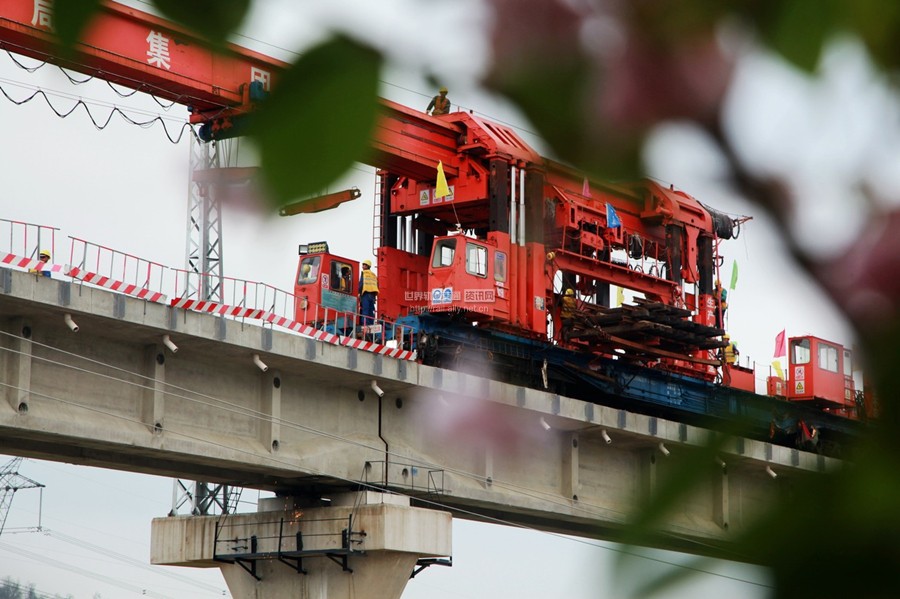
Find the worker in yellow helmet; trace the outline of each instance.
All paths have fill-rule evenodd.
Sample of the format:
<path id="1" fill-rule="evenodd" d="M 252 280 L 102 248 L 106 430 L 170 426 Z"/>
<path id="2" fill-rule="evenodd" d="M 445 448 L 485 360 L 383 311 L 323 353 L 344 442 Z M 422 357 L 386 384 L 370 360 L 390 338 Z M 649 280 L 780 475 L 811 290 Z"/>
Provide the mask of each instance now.
<path id="1" fill-rule="evenodd" d="M 426 113 L 430 114 L 434 116 L 446 114 L 450 113 L 451 102 L 447 97 L 448 89 L 442 86 L 439 90 L 439 95 L 433 97 L 426 109 Z"/>
<path id="2" fill-rule="evenodd" d="M 576 308 L 576 299 L 574 291 L 572 288 L 567 288 L 564 293 L 561 299 L 560 310 L 560 317 L 562 332 L 564 337 L 572 325 L 574 319 Z"/>
<path id="3" fill-rule="evenodd" d="M 364 260 L 362 264 L 362 269 L 359 284 L 359 301 L 362 326 L 367 326 L 373 323 L 375 312 L 375 306 L 378 293 L 378 288 L 377 277 L 372 270 L 372 262 L 369 260 Z"/>
<path id="4" fill-rule="evenodd" d="M 723 340 L 728 343 L 724 349 L 724 359 L 727 364 L 732 365 L 736 363 L 739 356 L 739 351 L 735 342 L 731 341 L 729 334 L 723 335 Z"/>
<path id="5" fill-rule="evenodd" d="M 308 262 L 301 265 L 298 283 L 308 283 L 314 280 L 315 278 L 312 272 L 311 266 Z"/>
<path id="6" fill-rule="evenodd" d="M 36 268 L 29 269 L 29 273 L 40 274 L 46 277 L 51 277 L 51 273 L 49 269 L 45 268 L 49 262 L 51 258 L 51 253 L 47 250 L 41 250 L 39 254 L 39 260 L 41 265 Z"/>

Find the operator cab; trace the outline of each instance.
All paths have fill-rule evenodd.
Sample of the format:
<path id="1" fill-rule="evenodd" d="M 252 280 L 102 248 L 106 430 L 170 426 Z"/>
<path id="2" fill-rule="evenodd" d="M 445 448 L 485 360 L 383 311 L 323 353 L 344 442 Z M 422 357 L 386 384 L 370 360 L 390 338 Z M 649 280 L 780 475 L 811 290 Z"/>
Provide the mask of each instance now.
<path id="1" fill-rule="evenodd" d="M 788 356 L 789 360 L 788 379 L 786 386 L 786 398 L 791 401 L 809 403 L 830 412 L 849 417 L 856 417 L 856 395 L 852 373 L 851 351 L 837 344 L 812 336 L 790 337 Z"/>
<path id="2" fill-rule="evenodd" d="M 508 252 L 497 247 L 497 239 L 492 233 L 488 241 L 471 238 L 460 234 L 435 238 L 428 273 L 428 294 L 427 309 L 432 312 L 465 311 L 477 314 L 476 318 L 501 317 L 508 318 L 509 312 L 508 284 L 509 260 Z"/>
<path id="3" fill-rule="evenodd" d="M 299 245 L 300 257 L 294 286 L 295 304 L 295 321 L 305 324 L 329 322 L 346 317 L 352 319 L 357 310 L 357 285 L 359 270 L 359 263 L 329 253 L 328 245 L 325 241 Z"/>

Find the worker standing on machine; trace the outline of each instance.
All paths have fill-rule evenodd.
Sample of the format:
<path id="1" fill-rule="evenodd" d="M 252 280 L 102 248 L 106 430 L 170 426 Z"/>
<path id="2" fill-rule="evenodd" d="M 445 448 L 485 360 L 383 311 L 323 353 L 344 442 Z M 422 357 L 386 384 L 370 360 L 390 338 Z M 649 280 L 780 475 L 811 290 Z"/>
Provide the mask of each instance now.
<path id="1" fill-rule="evenodd" d="M 448 89 L 442 86 L 439 90 L 439 95 L 433 97 L 426 109 L 426 113 L 430 114 L 434 116 L 446 114 L 450 113 L 451 102 L 447 97 Z"/>
<path id="2" fill-rule="evenodd" d="M 729 334 L 723 335 L 723 340 L 729 344 L 724 347 L 724 359 L 726 364 L 731 365 L 735 365 L 739 357 L 739 351 L 735 342 L 731 341 Z"/>
<path id="3" fill-rule="evenodd" d="M 576 300 L 574 290 L 567 287 L 561 299 L 560 317 L 561 325 L 561 331 L 563 335 L 563 338 L 566 338 L 567 334 L 571 328 L 575 314 L 576 306 Z"/>
<path id="4" fill-rule="evenodd" d="M 715 315 L 716 317 L 716 326 L 724 329 L 725 314 L 728 307 L 727 298 L 727 290 L 722 287 L 721 281 L 717 280 L 715 285 L 714 296 L 718 304 Z"/>
<path id="5" fill-rule="evenodd" d="M 575 313 L 576 303 L 574 289 L 568 288 L 565 291 L 561 301 L 561 306 L 560 315 L 563 326 L 566 327 L 570 326 Z"/>
<path id="6" fill-rule="evenodd" d="M 362 316 L 361 322 L 362 326 L 368 326 L 372 324 L 374 320 L 376 299 L 378 294 L 378 290 L 377 277 L 371 268 L 372 264 L 370 260 L 364 260 L 362 264 L 362 270 L 359 283 L 359 296 L 360 312 Z"/>

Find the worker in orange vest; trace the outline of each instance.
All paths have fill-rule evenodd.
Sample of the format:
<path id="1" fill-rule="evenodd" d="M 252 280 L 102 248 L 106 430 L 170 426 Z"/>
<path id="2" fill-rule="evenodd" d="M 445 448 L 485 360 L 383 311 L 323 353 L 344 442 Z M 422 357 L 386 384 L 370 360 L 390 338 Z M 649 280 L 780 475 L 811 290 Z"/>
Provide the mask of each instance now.
<path id="1" fill-rule="evenodd" d="M 432 98 L 425 112 L 434 116 L 446 114 L 450 113 L 451 102 L 447 97 L 448 89 L 442 86 L 439 90 L 439 95 Z"/>

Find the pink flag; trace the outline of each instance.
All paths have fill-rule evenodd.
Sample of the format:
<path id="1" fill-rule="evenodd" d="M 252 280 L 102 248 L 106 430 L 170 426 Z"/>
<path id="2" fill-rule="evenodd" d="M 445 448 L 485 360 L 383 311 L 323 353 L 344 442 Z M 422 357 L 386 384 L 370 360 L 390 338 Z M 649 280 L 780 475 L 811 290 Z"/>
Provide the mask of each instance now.
<path id="1" fill-rule="evenodd" d="M 585 177 L 583 183 L 582 195 L 587 198 L 591 198 L 590 186 L 587 177 Z"/>
<path id="2" fill-rule="evenodd" d="M 782 330 L 776 337 L 775 344 L 775 348 L 774 357 L 777 358 L 782 357 L 787 355 L 786 346 L 786 330 Z"/>

